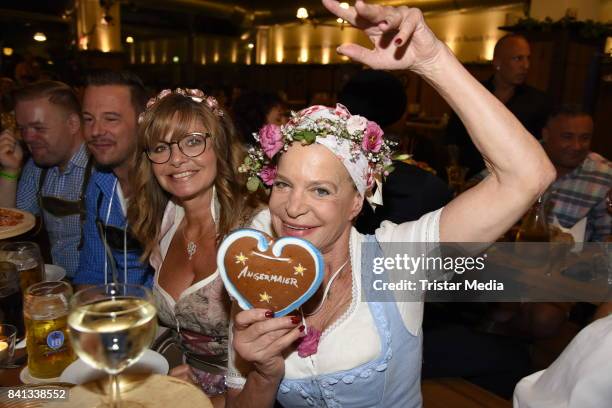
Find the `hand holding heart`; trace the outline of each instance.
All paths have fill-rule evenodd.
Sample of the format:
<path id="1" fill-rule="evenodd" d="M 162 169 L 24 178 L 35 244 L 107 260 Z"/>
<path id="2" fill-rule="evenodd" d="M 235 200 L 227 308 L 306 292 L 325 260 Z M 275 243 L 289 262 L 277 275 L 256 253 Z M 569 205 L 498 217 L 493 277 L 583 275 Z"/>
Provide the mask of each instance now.
<path id="1" fill-rule="evenodd" d="M 289 316 L 277 318 L 266 317 L 266 309 L 252 309 L 237 313 L 234 318 L 232 335 L 233 337 L 232 346 L 242 359 L 252 364 L 259 375 L 274 384 L 280 381 L 284 375 L 285 366 L 284 357 L 282 353 L 301 337 L 303 328 L 299 321 Z"/>
<path id="2" fill-rule="evenodd" d="M 222 280 L 228 292 L 238 303 L 242 309 L 260 308 L 272 311 L 276 317 L 284 316 L 298 308 L 316 292 L 323 279 L 323 261 L 320 252 L 308 241 L 292 237 L 285 237 L 275 241 L 267 235 L 253 229 L 239 229 L 228 235 L 220 245 L 217 256 L 217 262 Z"/>
<path id="3" fill-rule="evenodd" d="M 244 311 L 237 313 L 233 323 L 233 347 L 241 358 L 253 364 L 258 374 L 266 380 L 274 383 L 280 380 L 284 374 L 284 361 L 283 352 L 302 336 L 303 327 L 299 318 L 286 316 L 307 301 L 318 290 L 323 278 L 323 261 L 320 252 L 308 241 L 291 237 L 285 237 L 275 241 L 270 237 L 258 231 L 249 229 L 242 229 L 229 234 L 220 245 L 217 256 L 217 264 L 226 289 Z"/>

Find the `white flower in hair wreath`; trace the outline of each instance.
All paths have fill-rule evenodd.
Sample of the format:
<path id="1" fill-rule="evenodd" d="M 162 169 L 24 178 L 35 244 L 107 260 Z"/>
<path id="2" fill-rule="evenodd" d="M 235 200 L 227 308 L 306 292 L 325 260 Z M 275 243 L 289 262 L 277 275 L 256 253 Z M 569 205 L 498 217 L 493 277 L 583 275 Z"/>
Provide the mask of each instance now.
<path id="1" fill-rule="evenodd" d="M 162 90 L 159 94 L 154 97 L 150 98 L 147 102 L 145 111 L 140 114 L 138 118 L 138 124 L 141 124 L 147 111 L 158 102 L 167 96 L 173 94 L 178 94 L 191 99 L 196 103 L 200 103 L 204 102 L 213 113 L 219 117 L 223 117 L 224 113 L 215 97 L 207 96 L 201 89 L 177 88 L 174 91 L 167 89 Z"/>
<path id="2" fill-rule="evenodd" d="M 292 112 L 288 123 L 280 127 L 276 125 L 266 125 L 257 133 L 253 134 L 255 139 L 259 142 L 259 146 L 249 148 L 247 156 L 238 170 L 248 175 L 247 185 L 248 191 L 254 191 L 271 186 L 276 176 L 276 160 L 279 155 L 286 151 L 293 142 L 299 142 L 303 145 L 308 145 L 314 143 L 318 137 L 334 136 L 339 139 L 350 141 L 351 161 L 355 162 L 360 154 L 364 155 L 368 162 L 368 167 L 363 175 L 369 189 L 373 187 L 376 179 L 380 181 L 393 170 L 391 158 L 393 147 L 397 144 L 383 139 L 383 131 L 376 123 L 358 115 L 353 115 L 343 106 L 339 104 L 334 108 L 319 106 L 314 106 L 298 112 Z M 322 110 L 328 110 L 326 117 L 310 117 Z"/>

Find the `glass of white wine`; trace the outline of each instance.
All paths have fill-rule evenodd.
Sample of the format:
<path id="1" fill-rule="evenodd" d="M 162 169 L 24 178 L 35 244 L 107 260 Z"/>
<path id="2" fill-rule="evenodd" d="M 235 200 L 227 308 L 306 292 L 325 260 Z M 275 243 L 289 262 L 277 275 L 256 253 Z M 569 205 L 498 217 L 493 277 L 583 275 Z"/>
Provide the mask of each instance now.
<path id="1" fill-rule="evenodd" d="M 153 340 L 156 332 L 156 310 L 151 292 L 143 286 L 126 284 L 105 284 L 84 289 L 76 293 L 72 298 L 68 323 L 70 330 L 70 335 L 75 352 L 84 362 L 93 367 L 107 372 L 110 376 L 109 402 L 98 407 L 119 408 L 137 407 L 141 405 L 128 401 L 121 401 L 118 376 L 123 370 L 133 364 L 142 356 Z"/>

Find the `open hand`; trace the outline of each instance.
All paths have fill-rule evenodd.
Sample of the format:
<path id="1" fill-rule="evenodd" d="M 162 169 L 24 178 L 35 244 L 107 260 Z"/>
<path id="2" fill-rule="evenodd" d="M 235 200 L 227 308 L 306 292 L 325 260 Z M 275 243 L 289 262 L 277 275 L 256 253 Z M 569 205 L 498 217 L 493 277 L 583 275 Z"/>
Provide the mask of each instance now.
<path id="1" fill-rule="evenodd" d="M 368 49 L 355 44 L 342 44 L 337 51 L 341 54 L 376 69 L 410 69 L 419 73 L 424 73 L 435 61 L 440 52 L 444 49 L 443 43 L 437 39 L 433 33 L 425 23 L 422 13 L 419 9 L 404 6 L 394 7 L 366 4 L 361 0 L 357 0 L 354 7 L 342 8 L 337 0 L 322 0 L 323 4 L 329 11 L 360 29 L 368 36 L 374 45 L 374 49 Z"/>
<path id="2" fill-rule="evenodd" d="M 23 155 L 23 151 L 20 144 L 10 130 L 4 130 L 0 135 L 0 165 L 4 171 L 5 170 L 17 173 L 20 171 L 22 165 Z"/>
<path id="3" fill-rule="evenodd" d="M 266 317 L 266 309 L 252 309 L 237 313 L 234 320 L 233 331 L 233 347 L 244 360 L 252 363 L 259 374 L 268 379 L 280 379 L 284 374 L 284 358 L 282 354 L 290 345 L 301 337 L 302 333 L 299 319 L 289 316 L 278 318 L 272 318 Z"/>

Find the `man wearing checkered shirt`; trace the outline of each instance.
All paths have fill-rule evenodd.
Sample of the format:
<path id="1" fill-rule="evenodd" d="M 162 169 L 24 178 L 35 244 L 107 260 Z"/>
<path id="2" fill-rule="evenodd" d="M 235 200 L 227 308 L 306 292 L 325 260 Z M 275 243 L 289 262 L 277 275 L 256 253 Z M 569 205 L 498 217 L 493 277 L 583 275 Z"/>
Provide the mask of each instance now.
<path id="1" fill-rule="evenodd" d="M 63 267 L 70 279 L 74 276 L 79 262 L 79 250 L 82 240 L 82 227 L 85 211 L 84 194 L 91 169 L 91 163 L 83 141 L 80 105 L 74 92 L 67 84 L 54 81 L 42 81 L 19 89 L 15 94 L 16 121 L 21 137 L 31 156 L 22 169 L 23 151 L 16 135 L 7 130 L 0 135 L 0 207 L 16 207 L 41 217 L 43 227 L 37 237 L 44 242 L 48 240 L 53 263 Z"/>
<path id="2" fill-rule="evenodd" d="M 567 229 L 574 227 L 586 218 L 584 229 L 584 242 L 594 242 L 603 241 L 612 234 L 612 217 L 607 210 L 606 196 L 612 187 L 612 165 L 607 159 L 590 150 L 594 124 L 591 116 L 578 106 L 564 105 L 551 114 L 542 132 L 542 145 L 557 171 L 557 179 L 549 188 L 544 196 L 549 208 L 549 222 L 556 223 Z M 475 177 L 482 179 L 487 174 L 486 170 Z"/>

